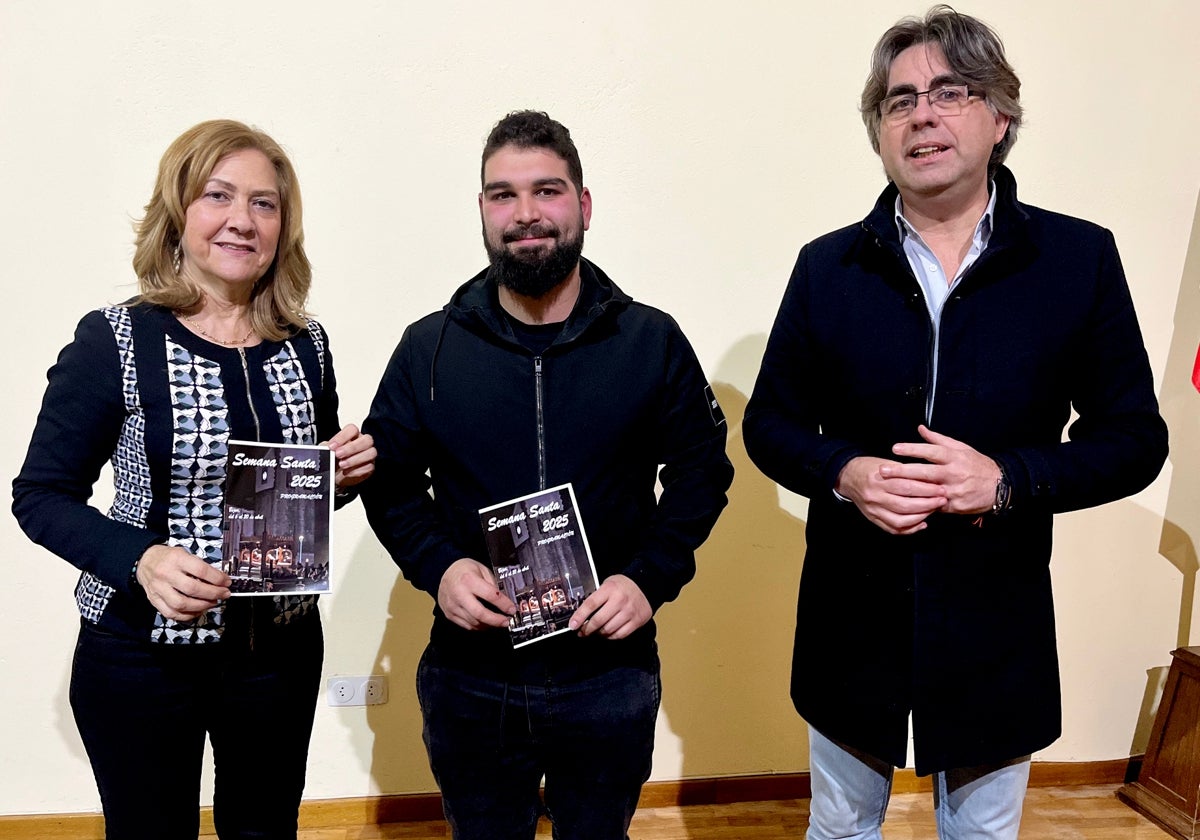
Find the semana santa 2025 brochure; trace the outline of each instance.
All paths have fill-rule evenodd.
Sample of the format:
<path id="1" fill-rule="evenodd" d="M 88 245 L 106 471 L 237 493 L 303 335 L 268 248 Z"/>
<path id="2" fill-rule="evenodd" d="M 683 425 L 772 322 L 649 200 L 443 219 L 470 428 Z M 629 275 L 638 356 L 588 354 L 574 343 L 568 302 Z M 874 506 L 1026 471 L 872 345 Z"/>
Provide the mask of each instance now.
<path id="1" fill-rule="evenodd" d="M 568 630 L 569 619 L 582 602 L 597 588 L 597 575 L 572 486 L 568 483 L 480 509 L 479 514 L 491 562 L 499 586 L 518 608 L 508 624 L 513 647 L 520 647 Z"/>
<path id="2" fill-rule="evenodd" d="M 231 588 L 233 596 L 330 593 L 330 540 L 334 493 L 334 458 L 328 447 L 278 444 L 233 440 L 228 442 L 223 537 L 223 570 L 233 578 Z"/>

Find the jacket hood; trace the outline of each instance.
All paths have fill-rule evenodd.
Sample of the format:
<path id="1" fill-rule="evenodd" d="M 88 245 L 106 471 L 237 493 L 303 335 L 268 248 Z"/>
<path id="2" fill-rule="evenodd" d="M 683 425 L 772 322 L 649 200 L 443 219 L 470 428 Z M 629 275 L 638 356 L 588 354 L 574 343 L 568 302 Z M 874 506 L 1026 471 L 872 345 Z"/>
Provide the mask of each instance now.
<path id="1" fill-rule="evenodd" d="M 430 401 L 436 398 L 435 384 L 437 360 L 451 320 L 469 330 L 512 345 L 520 345 L 499 302 L 496 284 L 490 267 L 482 271 L 458 288 L 443 309 L 443 317 L 433 352 L 430 367 Z M 552 346 L 568 343 L 576 339 L 610 312 L 618 311 L 632 303 L 632 298 L 621 290 L 603 271 L 589 261 L 580 258 L 580 293 L 560 335 L 556 338 Z"/>
<path id="2" fill-rule="evenodd" d="M 499 303 L 497 285 L 492 275 L 492 268 L 487 268 L 458 288 L 444 308 L 447 320 L 451 319 L 471 329 L 485 328 L 487 332 L 510 342 L 517 341 Z M 580 294 L 556 344 L 564 343 L 575 339 L 612 307 L 617 306 L 624 307 L 633 301 L 604 272 L 588 260 L 580 258 Z"/>

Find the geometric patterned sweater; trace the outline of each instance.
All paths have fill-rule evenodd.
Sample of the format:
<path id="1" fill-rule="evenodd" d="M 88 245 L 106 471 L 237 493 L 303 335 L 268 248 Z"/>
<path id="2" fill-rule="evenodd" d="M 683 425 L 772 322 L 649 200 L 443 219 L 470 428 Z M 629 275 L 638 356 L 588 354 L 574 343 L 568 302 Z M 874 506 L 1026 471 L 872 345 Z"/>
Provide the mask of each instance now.
<path id="1" fill-rule="evenodd" d="M 13 483 L 13 513 L 29 538 L 81 569 L 75 600 L 84 619 L 118 633 L 168 644 L 201 644 L 219 641 L 224 625 L 224 603 L 189 622 L 175 622 L 158 614 L 131 576 L 135 563 L 148 546 L 159 542 L 181 547 L 215 565 L 221 562 L 221 526 L 227 443 L 230 438 L 277 443 L 317 444 L 339 430 L 335 377 L 324 331 L 315 320 L 284 341 L 266 341 L 249 348 L 227 348 L 194 335 L 165 308 L 129 302 L 88 313 L 48 374 L 48 385 L 23 468 Z M 87 503 L 102 467 L 111 460 L 116 494 L 107 516 Z M 315 595 L 274 597 L 277 621 L 286 622 L 315 608 Z"/>

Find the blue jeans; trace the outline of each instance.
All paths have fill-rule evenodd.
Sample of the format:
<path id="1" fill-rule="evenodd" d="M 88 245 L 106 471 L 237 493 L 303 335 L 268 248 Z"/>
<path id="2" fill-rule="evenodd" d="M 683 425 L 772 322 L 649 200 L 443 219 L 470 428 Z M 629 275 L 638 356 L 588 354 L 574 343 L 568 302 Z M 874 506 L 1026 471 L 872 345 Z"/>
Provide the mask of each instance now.
<path id="1" fill-rule="evenodd" d="M 97 781 L 103 807 L 107 840 L 196 840 L 199 829 L 199 798 L 205 733 L 211 740 L 215 764 L 214 823 L 221 840 L 294 840 L 320 676 L 323 639 L 317 612 L 284 626 L 273 625 L 269 601 L 253 607 L 243 603 L 236 611 L 247 619 L 237 627 L 230 608 L 231 623 L 220 643 L 200 646 L 170 646 L 117 635 L 83 620 L 74 658 L 70 690 L 71 706 Z"/>
<path id="2" fill-rule="evenodd" d="M 538 791 L 544 775 L 544 808 L 551 821 L 555 840 L 620 840 L 625 837 L 651 766 L 655 724 L 660 698 L 660 679 L 657 659 L 647 668 L 619 667 L 585 679 L 562 680 L 548 667 L 543 681 L 507 683 L 479 677 L 440 665 L 432 648 L 427 648 L 417 670 L 417 692 L 424 719 L 423 735 L 433 773 L 442 793 L 444 813 L 456 840 L 532 840 L 543 805 Z"/>
<path id="3" fill-rule="evenodd" d="M 826 738 L 810 726 L 810 772 L 812 791 L 808 840 L 879 840 L 891 790 L 893 769 L 891 765 Z M 935 774 L 934 783 L 935 814 L 939 839 L 944 840 L 1016 840 L 1030 767 L 1029 755 L 1003 763 L 942 771 Z"/>

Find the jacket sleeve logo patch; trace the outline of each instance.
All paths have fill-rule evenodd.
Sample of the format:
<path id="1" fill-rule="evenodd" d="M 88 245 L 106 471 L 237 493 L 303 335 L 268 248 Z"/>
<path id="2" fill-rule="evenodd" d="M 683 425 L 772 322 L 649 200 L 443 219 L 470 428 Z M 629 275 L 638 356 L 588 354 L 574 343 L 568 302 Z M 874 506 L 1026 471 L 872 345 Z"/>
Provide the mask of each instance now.
<path id="1" fill-rule="evenodd" d="M 704 390 L 709 409 L 714 425 L 719 426 L 725 422 L 725 417 L 721 408 L 715 396 L 711 385 L 706 385 Z"/>

